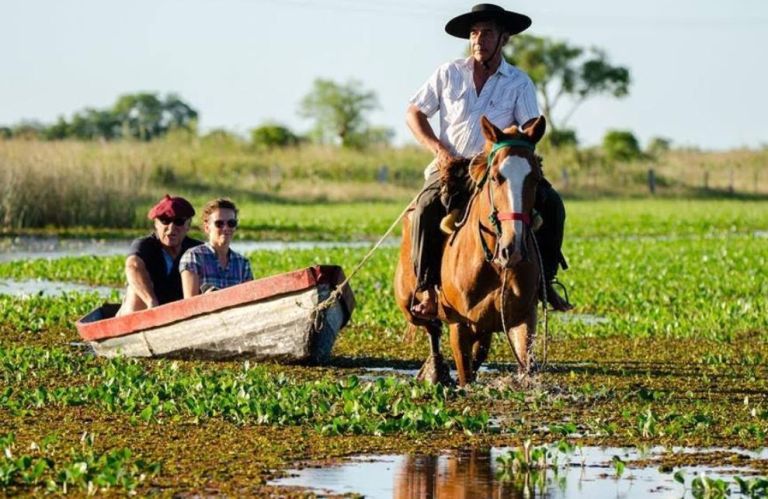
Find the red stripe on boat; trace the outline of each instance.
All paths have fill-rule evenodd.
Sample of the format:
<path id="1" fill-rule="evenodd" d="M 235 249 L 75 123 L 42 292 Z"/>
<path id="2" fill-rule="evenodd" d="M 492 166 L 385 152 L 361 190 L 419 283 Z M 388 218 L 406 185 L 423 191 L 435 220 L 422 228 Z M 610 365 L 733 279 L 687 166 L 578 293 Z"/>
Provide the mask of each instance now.
<path id="1" fill-rule="evenodd" d="M 188 319 L 246 303 L 258 301 L 304 290 L 326 283 L 334 286 L 344 280 L 343 270 L 338 266 L 316 266 L 264 278 L 187 299 L 176 301 L 151 309 L 140 311 L 120 317 L 107 318 L 91 322 L 84 322 L 92 313 L 76 322 L 76 327 L 83 340 L 93 341 L 122 336 Z"/>

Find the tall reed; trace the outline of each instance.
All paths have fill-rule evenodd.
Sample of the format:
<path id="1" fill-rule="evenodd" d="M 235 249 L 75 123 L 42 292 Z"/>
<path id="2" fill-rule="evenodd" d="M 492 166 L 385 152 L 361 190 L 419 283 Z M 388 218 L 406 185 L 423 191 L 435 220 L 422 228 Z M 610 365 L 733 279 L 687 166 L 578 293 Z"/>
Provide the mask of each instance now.
<path id="1" fill-rule="evenodd" d="M 97 227 L 129 227 L 135 225 L 137 208 L 141 201 L 141 195 L 147 185 L 147 167 L 130 148 L 120 148 L 94 143 L 0 141 L 0 224 L 3 228 L 92 226 Z"/>

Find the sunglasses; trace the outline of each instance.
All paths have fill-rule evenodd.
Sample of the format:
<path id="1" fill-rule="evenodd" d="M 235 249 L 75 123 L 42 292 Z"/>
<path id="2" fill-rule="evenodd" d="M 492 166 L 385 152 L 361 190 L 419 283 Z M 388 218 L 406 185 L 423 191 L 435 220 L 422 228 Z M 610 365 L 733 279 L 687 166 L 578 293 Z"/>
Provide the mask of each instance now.
<path id="1" fill-rule="evenodd" d="M 172 223 L 177 226 L 183 226 L 188 219 L 183 217 L 170 218 L 168 217 L 158 217 L 157 220 L 162 224 L 167 226 Z"/>
<path id="2" fill-rule="evenodd" d="M 236 228 L 239 222 L 235 219 L 230 219 L 225 221 L 223 220 L 217 220 L 213 221 L 213 225 L 214 224 L 216 228 L 220 229 L 224 228 L 225 225 L 230 228 Z"/>

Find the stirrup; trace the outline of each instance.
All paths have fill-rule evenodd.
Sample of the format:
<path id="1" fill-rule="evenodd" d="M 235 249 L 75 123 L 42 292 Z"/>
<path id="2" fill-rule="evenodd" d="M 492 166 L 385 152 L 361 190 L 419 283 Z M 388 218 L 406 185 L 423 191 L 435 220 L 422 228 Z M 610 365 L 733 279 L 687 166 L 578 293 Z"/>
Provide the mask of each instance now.
<path id="1" fill-rule="evenodd" d="M 570 305 L 573 306 L 569 299 L 568 295 L 568 291 L 565 285 L 560 281 L 556 278 L 553 278 L 549 283 L 550 286 L 554 287 L 555 285 L 559 286 L 560 290 L 562 290 L 564 297 L 565 302 Z"/>
<path id="2" fill-rule="evenodd" d="M 551 306 L 554 311 L 566 312 L 576 307 L 570 302 L 567 289 L 563 283 L 556 279 L 552 279 L 545 284 L 548 289 L 546 295 L 546 300 L 544 300 L 544 289 L 540 297 L 545 307 Z M 551 302 L 553 294 L 558 294 L 558 297 L 562 305 L 566 308 L 562 309 Z M 556 284 L 565 296 L 560 296 L 555 289 Z"/>

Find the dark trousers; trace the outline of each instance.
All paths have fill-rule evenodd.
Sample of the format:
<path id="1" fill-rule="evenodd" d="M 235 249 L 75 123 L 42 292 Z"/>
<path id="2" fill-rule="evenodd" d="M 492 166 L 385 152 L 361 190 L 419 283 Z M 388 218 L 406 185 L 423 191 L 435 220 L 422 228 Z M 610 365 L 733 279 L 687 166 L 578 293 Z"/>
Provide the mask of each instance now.
<path id="1" fill-rule="evenodd" d="M 411 256 L 417 278 L 417 290 L 423 291 L 429 287 L 434 287 L 440 283 L 440 268 L 445 236 L 439 228 L 440 221 L 446 214 L 446 209 L 440 199 L 440 180 L 439 175 L 436 171 L 427 178 L 421 191 L 415 202 L 415 208 L 411 215 L 411 233 L 412 249 Z"/>
<path id="2" fill-rule="evenodd" d="M 411 256 L 418 282 L 417 289 L 423 290 L 440 284 L 440 267 L 445 237 L 439 227 L 440 222 L 447 212 L 446 208 L 440 198 L 440 182 L 438 173 L 433 173 L 427 178 L 421 192 L 415 202 L 415 208 L 411 215 L 411 233 L 412 249 Z M 535 208 L 541 215 L 544 222 L 535 234 L 541 254 L 545 277 L 549 281 L 555 278 L 560 264 L 565 269 L 567 265 L 561 251 L 564 232 L 565 210 L 562 199 L 549 182 L 544 179 L 538 183 Z"/>
<path id="3" fill-rule="evenodd" d="M 534 206 L 543 219 L 543 223 L 535 235 L 541 255 L 543 268 L 547 282 L 552 281 L 556 276 L 559 266 L 566 270 L 567 264 L 561 250 L 563 239 L 566 214 L 562 198 L 546 179 L 542 179 L 537 186 L 536 200 Z"/>

